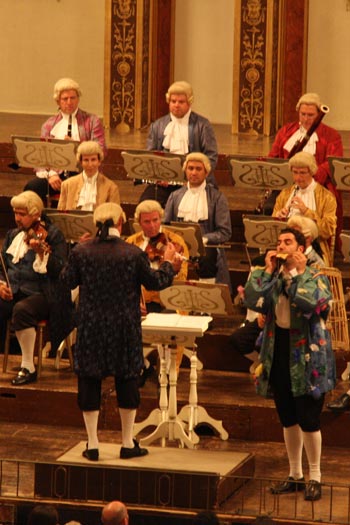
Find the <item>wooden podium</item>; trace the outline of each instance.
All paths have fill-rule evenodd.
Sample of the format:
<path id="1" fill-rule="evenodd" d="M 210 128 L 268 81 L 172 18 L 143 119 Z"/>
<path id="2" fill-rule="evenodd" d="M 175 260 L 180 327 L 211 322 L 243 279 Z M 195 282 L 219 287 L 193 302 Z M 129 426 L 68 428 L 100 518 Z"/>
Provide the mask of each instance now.
<path id="1" fill-rule="evenodd" d="M 171 441 L 178 440 L 181 447 L 193 448 L 199 441 L 199 437 L 195 432 L 195 428 L 198 424 L 206 423 L 215 429 L 223 440 L 228 439 L 228 435 L 221 422 L 214 419 L 208 414 L 204 407 L 198 406 L 197 383 L 197 372 L 196 337 L 202 337 L 208 328 L 213 316 L 219 317 L 226 316 L 232 313 L 232 303 L 227 285 L 215 285 L 194 281 L 180 282 L 160 292 L 161 300 L 167 309 L 210 314 L 206 315 L 148 314 L 142 323 L 143 341 L 163 345 L 163 355 L 161 359 L 159 408 L 155 409 L 143 422 L 134 424 L 134 436 L 148 426 L 156 426 L 155 430 L 148 436 L 140 440 L 141 445 L 148 445 L 157 439 L 161 439 L 162 446 L 166 445 L 166 439 Z M 177 414 L 177 392 L 176 355 L 178 344 L 192 347 L 190 374 L 190 380 L 189 403 Z M 168 383 L 166 371 L 165 350 L 166 346 L 170 346 L 171 352 L 169 379 L 169 399 L 167 393 L 167 387 Z"/>

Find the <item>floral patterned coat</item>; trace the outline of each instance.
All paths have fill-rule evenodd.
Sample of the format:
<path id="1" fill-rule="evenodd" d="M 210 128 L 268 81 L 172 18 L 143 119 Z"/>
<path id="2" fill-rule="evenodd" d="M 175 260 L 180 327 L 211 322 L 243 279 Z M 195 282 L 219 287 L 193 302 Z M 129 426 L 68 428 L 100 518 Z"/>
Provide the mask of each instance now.
<path id="1" fill-rule="evenodd" d="M 332 297 L 328 279 L 322 272 L 316 269 L 307 267 L 303 273 L 292 278 L 291 284 L 287 291 L 290 301 L 290 338 L 289 357 L 292 392 L 295 397 L 311 393 L 316 399 L 321 394 L 334 388 L 336 379 L 335 372 L 335 361 L 331 346 L 330 336 L 325 324 L 329 310 L 329 303 Z M 256 371 L 257 392 L 263 396 L 269 396 L 269 379 L 273 360 L 275 336 L 275 307 L 282 289 L 282 279 L 278 275 L 265 273 L 264 268 L 257 268 L 252 273 L 245 287 L 246 306 L 256 311 L 266 314 L 266 323 L 264 328 L 263 339 L 260 355 L 261 364 Z"/>
<path id="2" fill-rule="evenodd" d="M 73 289 L 79 285 L 79 296 L 77 318 L 77 340 L 74 355 L 75 372 L 80 376 L 102 378 L 110 375 L 127 379 L 138 376 L 143 366 L 140 301 L 141 285 L 158 290 L 168 287 L 172 283 L 174 272 L 171 264 L 167 262 L 163 263 L 159 270 L 151 270 L 146 254 L 137 247 L 127 243 L 118 237 L 109 237 L 104 241 L 99 242 L 97 238 L 75 246 L 71 252 L 67 265 L 60 276 Z"/>

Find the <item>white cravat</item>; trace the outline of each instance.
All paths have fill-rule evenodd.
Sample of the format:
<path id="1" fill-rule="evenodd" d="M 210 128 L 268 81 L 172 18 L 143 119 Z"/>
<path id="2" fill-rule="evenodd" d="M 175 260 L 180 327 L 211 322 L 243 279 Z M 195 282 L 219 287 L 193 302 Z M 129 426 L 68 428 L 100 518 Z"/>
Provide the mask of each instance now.
<path id="1" fill-rule="evenodd" d="M 315 197 L 314 191 L 317 183 L 313 179 L 308 187 L 304 189 L 298 188 L 297 191 L 292 191 L 292 192 L 286 204 L 286 208 L 289 208 L 289 212 L 288 217 L 295 215 L 302 215 L 299 209 L 293 208 L 293 206 L 290 206 L 292 200 L 296 195 L 302 200 L 306 207 L 314 211 L 316 210 L 316 206 Z"/>
<path id="2" fill-rule="evenodd" d="M 181 119 L 177 118 L 172 114 L 170 113 L 171 120 L 165 128 L 164 133 L 164 139 L 162 144 L 164 148 L 172 153 L 180 154 L 184 154 L 188 153 L 189 133 L 189 119 L 191 111 L 190 109 Z"/>
<path id="3" fill-rule="evenodd" d="M 69 115 L 61 112 L 62 119 L 59 120 L 52 129 L 50 135 L 58 139 L 64 139 L 67 134 L 69 118 Z M 71 138 L 76 141 L 80 141 L 77 119 L 76 118 L 77 109 L 72 115 L 71 132 Z"/>
<path id="4" fill-rule="evenodd" d="M 27 234 L 25 231 L 21 231 L 13 238 L 12 242 L 6 251 L 6 253 L 12 255 L 12 263 L 16 264 L 26 255 L 29 249 L 29 246 L 25 239 L 26 239 Z M 47 273 L 47 264 L 49 256 L 49 253 L 45 253 L 42 260 L 39 255 L 40 254 L 36 254 L 33 263 L 33 268 L 35 272 L 45 274 L 43 273 Z"/>
<path id="5" fill-rule="evenodd" d="M 206 182 L 205 179 L 199 187 L 191 188 L 187 182 L 187 190 L 179 204 L 178 213 L 178 217 L 183 219 L 186 222 L 197 222 L 201 220 L 208 220 L 208 207 L 207 194 L 205 189 L 206 187 Z"/>
<path id="6" fill-rule="evenodd" d="M 84 182 L 83 186 L 80 192 L 77 207 L 82 210 L 87 211 L 93 211 L 97 196 L 97 182 L 98 172 L 91 177 L 87 176 L 83 170 L 82 174 Z"/>
<path id="7" fill-rule="evenodd" d="M 286 142 L 283 147 L 286 151 L 290 152 L 297 141 L 298 142 L 303 139 L 307 132 L 301 125 L 300 128 L 294 132 L 294 133 Z M 319 139 L 316 130 L 311 136 L 306 145 L 304 146 L 303 151 L 315 155 L 316 151 L 316 145 Z"/>

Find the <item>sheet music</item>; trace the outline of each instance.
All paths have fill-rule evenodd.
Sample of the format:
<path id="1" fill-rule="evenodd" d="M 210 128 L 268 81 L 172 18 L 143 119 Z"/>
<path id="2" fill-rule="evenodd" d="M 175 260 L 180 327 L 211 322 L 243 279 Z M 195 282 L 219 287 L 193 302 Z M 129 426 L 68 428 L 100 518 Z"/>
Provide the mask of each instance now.
<path id="1" fill-rule="evenodd" d="M 170 314 L 164 313 L 149 313 L 142 322 L 142 328 L 156 328 L 157 330 L 169 332 L 173 328 L 183 332 L 189 332 L 201 335 L 208 329 L 210 322 L 214 319 L 210 316 L 196 316 L 182 315 L 174 313 Z"/>

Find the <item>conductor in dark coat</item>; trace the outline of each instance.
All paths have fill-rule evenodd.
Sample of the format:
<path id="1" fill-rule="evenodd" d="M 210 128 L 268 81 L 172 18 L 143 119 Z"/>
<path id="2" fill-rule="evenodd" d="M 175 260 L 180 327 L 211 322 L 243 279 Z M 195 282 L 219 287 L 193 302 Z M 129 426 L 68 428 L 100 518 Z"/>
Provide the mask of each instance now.
<path id="1" fill-rule="evenodd" d="M 122 445 L 119 456 L 124 459 L 146 455 L 148 451 L 139 447 L 138 443 L 133 438 L 133 426 L 140 399 L 138 387 L 138 377 L 143 366 L 140 302 L 141 284 L 147 289 L 161 290 L 171 285 L 173 277 L 180 267 L 181 263 L 173 245 L 169 246 L 164 255 L 164 261 L 158 270 L 151 270 L 146 254 L 137 247 L 126 243 L 120 237 L 124 215 L 122 208 L 116 203 L 106 203 L 97 207 L 94 213 L 94 221 L 99 229 L 96 238 L 77 245 L 71 252 L 68 263 L 61 277 L 73 289 L 79 285 L 79 299 L 77 325 L 78 330 L 75 357 L 75 371 L 78 377 L 78 403 L 83 415 L 88 437 L 87 449 L 83 451 L 83 456 L 90 460 L 97 460 L 99 456 L 97 430 L 101 396 L 101 380 L 108 376 L 114 376 L 122 430 Z"/>

